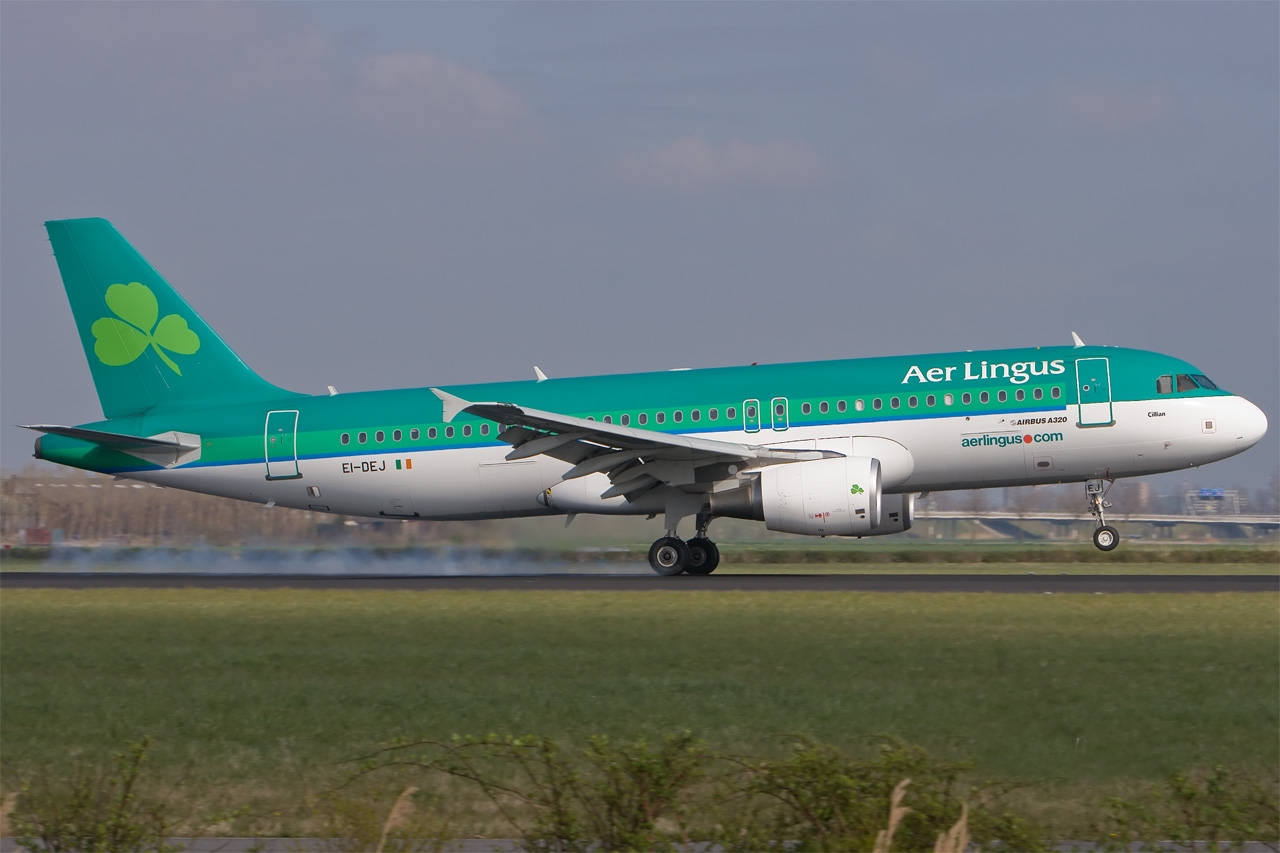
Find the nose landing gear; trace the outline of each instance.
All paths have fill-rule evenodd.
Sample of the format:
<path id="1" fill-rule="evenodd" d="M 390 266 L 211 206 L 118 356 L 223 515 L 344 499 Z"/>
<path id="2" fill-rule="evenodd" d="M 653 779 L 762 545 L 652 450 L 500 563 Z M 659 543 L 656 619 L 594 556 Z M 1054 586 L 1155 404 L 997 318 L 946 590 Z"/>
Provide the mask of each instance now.
<path id="1" fill-rule="evenodd" d="M 1104 511 L 1112 506 L 1111 502 L 1105 501 L 1105 497 L 1114 481 L 1106 481 L 1099 479 L 1094 479 L 1086 482 L 1086 494 L 1090 513 L 1097 521 L 1097 526 L 1093 534 L 1093 543 L 1100 550 L 1105 552 L 1113 550 L 1118 546 L 1120 539 L 1117 529 L 1105 523 Z"/>

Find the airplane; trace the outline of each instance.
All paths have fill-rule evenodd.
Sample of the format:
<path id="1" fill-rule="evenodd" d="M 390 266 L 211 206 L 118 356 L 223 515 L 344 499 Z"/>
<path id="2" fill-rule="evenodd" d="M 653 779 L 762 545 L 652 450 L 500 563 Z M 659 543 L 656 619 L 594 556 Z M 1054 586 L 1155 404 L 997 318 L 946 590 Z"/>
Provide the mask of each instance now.
<path id="1" fill-rule="evenodd" d="M 527 381 L 312 395 L 277 388 L 249 368 L 108 221 L 92 217 L 45 223 L 105 418 L 74 426 L 36 424 L 35 458 L 81 469 L 273 506 L 387 519 L 479 519 L 585 513 L 664 516 L 664 533 L 649 548 L 649 565 L 658 575 L 710 574 L 721 560 L 707 527 L 717 516 L 761 520 L 769 530 L 816 536 L 872 537 L 910 529 L 916 496 L 924 492 L 1084 481 L 1098 549 L 1114 550 L 1120 538 L 1105 517 L 1107 490 L 1116 479 L 1177 470 L 1226 458 L 1254 446 L 1267 431 L 1267 419 L 1258 406 L 1217 386 L 1199 368 L 1169 355 L 1127 348 L 1088 346 L 1073 332 L 1073 345 L 726 367 L 552 379 L 539 370 Z M 683 540 L 678 525 L 692 517 L 695 535 Z"/>

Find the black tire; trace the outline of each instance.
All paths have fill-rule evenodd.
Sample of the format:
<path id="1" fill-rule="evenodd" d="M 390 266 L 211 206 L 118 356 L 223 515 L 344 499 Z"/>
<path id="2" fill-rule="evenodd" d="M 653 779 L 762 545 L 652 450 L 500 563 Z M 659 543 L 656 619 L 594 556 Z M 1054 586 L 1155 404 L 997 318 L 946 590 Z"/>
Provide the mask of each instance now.
<path id="1" fill-rule="evenodd" d="M 1104 525 L 1095 529 L 1093 536 L 1093 542 L 1098 549 L 1105 552 L 1113 550 L 1118 546 L 1120 538 L 1117 530 L 1113 527 L 1109 525 Z"/>
<path id="2" fill-rule="evenodd" d="M 677 537 L 662 537 L 654 542 L 649 550 L 649 563 L 654 572 L 660 575 L 667 576 L 678 575 L 685 571 L 690 561 L 690 553 L 688 545 Z"/>
<path id="3" fill-rule="evenodd" d="M 685 570 L 689 575 L 707 575 L 714 571 L 720 560 L 719 548 L 709 539 L 702 537 L 697 537 L 686 542 L 690 553 L 690 557 Z"/>

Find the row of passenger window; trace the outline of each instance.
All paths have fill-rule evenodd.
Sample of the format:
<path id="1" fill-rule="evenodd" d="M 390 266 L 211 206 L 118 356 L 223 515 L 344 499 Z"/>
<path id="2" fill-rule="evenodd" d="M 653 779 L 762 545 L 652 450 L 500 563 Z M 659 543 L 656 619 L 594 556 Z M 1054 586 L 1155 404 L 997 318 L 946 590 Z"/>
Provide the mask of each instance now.
<path id="1" fill-rule="evenodd" d="M 747 420 L 755 420 L 758 416 L 757 406 L 749 402 L 744 405 L 744 415 Z M 787 403 L 780 399 L 774 402 L 775 416 L 782 417 L 787 416 Z M 917 394 L 905 397 L 906 407 L 910 409 L 919 408 L 921 399 Z M 887 399 L 889 408 L 895 410 L 902 408 L 904 398 L 893 396 Z M 885 405 L 885 398 L 870 398 L 870 408 L 874 411 L 881 411 Z M 830 414 L 833 405 L 828 401 L 820 401 L 816 407 L 819 414 Z M 1016 389 L 1013 393 L 1013 400 L 1024 403 L 1028 398 L 1027 389 Z M 982 391 L 975 395 L 980 404 L 989 404 L 993 398 L 990 392 Z M 846 413 L 850 407 L 847 400 L 837 400 L 834 406 L 836 413 Z M 936 407 L 939 398 L 932 393 L 923 397 L 925 407 Z M 1031 389 L 1030 398 L 1036 401 L 1045 399 L 1045 388 Z M 1010 400 L 1009 391 L 1001 390 L 995 393 L 994 399 L 1001 404 Z M 858 412 L 865 411 L 868 406 L 867 400 L 855 399 L 851 407 Z M 975 398 L 972 392 L 963 392 L 960 396 L 961 405 L 971 405 Z M 738 412 L 735 406 L 725 408 L 725 418 L 730 421 L 736 421 Z M 1062 387 L 1055 386 L 1049 389 L 1049 398 L 1056 400 L 1062 397 Z M 955 406 L 955 394 L 945 393 L 942 397 L 943 406 Z M 801 406 L 801 414 L 810 415 L 815 410 L 812 402 L 803 402 Z M 707 411 L 707 421 L 717 421 L 721 411 L 717 408 L 712 408 Z M 689 410 L 689 421 L 698 422 L 703 417 L 700 409 Z M 671 413 L 671 421 L 678 423 L 683 422 L 684 414 L 680 409 Z M 635 418 L 637 425 L 645 425 L 649 422 L 646 413 L 639 413 Z M 654 422 L 660 424 L 665 423 L 666 415 L 660 410 L 654 414 Z M 617 420 L 622 425 L 631 425 L 630 415 L 622 413 Z M 606 423 L 613 423 L 612 415 L 604 415 L 599 419 Z M 588 420 L 596 419 L 588 415 Z"/>
<path id="2" fill-rule="evenodd" d="M 470 424 L 464 424 L 458 429 L 451 425 L 443 428 L 443 434 L 445 438 L 452 438 L 459 433 L 464 437 L 472 437 L 474 427 Z M 368 443 L 369 433 L 365 431 L 361 431 L 355 434 L 356 443 L 362 445 Z M 376 430 L 373 434 L 373 442 L 380 444 L 386 441 L 386 433 L 382 430 Z M 435 427 L 427 427 L 426 432 L 428 440 L 436 440 L 441 432 Z M 490 433 L 490 425 L 486 423 L 480 423 L 477 429 L 479 435 L 487 437 Z M 401 442 L 404 434 L 401 429 L 394 429 L 391 433 L 391 442 Z M 421 438 L 421 431 L 416 427 L 409 430 L 409 440 L 416 441 Z M 340 435 L 340 441 L 342 445 L 349 445 L 352 440 L 352 433 L 345 432 Z"/>
<path id="3" fill-rule="evenodd" d="M 919 408 L 921 398 L 917 395 L 908 395 L 905 400 L 907 409 Z M 923 397 L 924 407 L 934 408 L 938 402 L 938 397 L 932 393 Z M 1019 388 L 1013 392 L 1013 399 L 1017 402 L 1024 402 L 1028 399 L 1027 390 Z M 890 409 L 900 409 L 904 400 L 898 396 L 890 396 L 887 401 Z M 1008 402 L 1010 398 L 1009 391 L 1001 390 L 995 393 L 994 399 L 1000 403 Z M 993 396 L 987 391 L 982 391 L 977 394 L 978 403 L 985 404 L 991 402 Z M 949 392 L 942 395 L 942 403 L 945 407 L 955 405 L 955 395 Z M 963 392 L 960 396 L 961 405 L 971 405 L 975 395 L 971 392 Z M 1031 392 L 1031 399 L 1039 401 L 1044 399 L 1045 392 L 1044 388 L 1033 388 Z M 877 411 L 884 408 L 884 400 L 879 397 L 871 398 L 871 409 Z M 1061 398 L 1062 390 L 1058 385 L 1049 389 L 1049 396 L 1055 400 Z M 810 415 L 814 407 L 809 401 L 801 404 L 802 415 Z M 817 409 L 820 414 L 827 414 L 829 410 L 829 402 L 823 401 L 818 403 Z M 854 411 L 864 411 L 866 407 L 865 400 L 858 399 L 854 401 Z M 837 401 L 837 412 L 846 412 L 845 400 Z"/>
<path id="4" fill-rule="evenodd" d="M 459 434 L 463 437 L 473 437 L 473 426 L 464 423 L 459 429 L 451 425 L 443 427 L 443 437 L 450 440 Z M 754 421 L 760 416 L 755 402 L 744 403 L 743 416 L 748 421 Z M 775 417 L 785 418 L 788 414 L 786 402 L 780 399 L 774 401 Z M 738 419 L 738 407 L 730 406 L 724 409 L 725 419 L 731 423 Z M 909 395 L 905 399 L 907 409 L 918 408 L 921 401 L 920 395 Z M 884 397 L 869 398 L 872 411 L 882 411 L 885 405 Z M 902 409 L 903 397 L 891 396 L 888 400 L 888 407 L 892 410 Z M 719 422 L 720 408 L 711 408 L 705 411 L 708 422 Z M 938 398 L 933 393 L 923 396 L 924 407 L 931 408 L 937 406 Z M 480 436 L 489 437 L 491 429 L 489 423 L 481 423 L 474 429 Z M 829 414 L 832 408 L 830 401 L 820 401 L 817 405 L 818 414 Z M 864 399 L 854 399 L 852 407 L 855 412 L 866 411 L 868 404 Z M 847 400 L 839 400 L 833 405 L 837 413 L 846 413 L 850 407 Z M 701 422 L 703 415 L 702 409 L 693 409 L 688 412 L 690 422 Z M 386 431 L 377 429 L 373 434 L 373 442 L 380 445 L 386 441 Z M 982 391 L 977 394 L 979 404 L 989 404 L 993 398 L 989 391 Z M 356 443 L 362 445 L 369 443 L 369 432 L 361 431 L 355 434 Z M 635 416 L 635 423 L 643 427 L 649 423 L 649 414 L 642 412 Z M 426 432 L 427 440 L 436 440 L 442 432 L 435 427 L 427 427 Z M 949 407 L 955 405 L 955 395 L 949 392 L 942 395 L 942 404 Z M 973 404 L 974 393 L 964 391 L 960 396 L 961 405 Z M 674 410 L 671 414 L 672 423 L 683 423 L 685 416 L 683 410 Z M 1027 399 L 1027 389 L 1015 389 L 1013 399 L 1019 403 Z M 1030 397 L 1036 401 L 1044 400 L 1044 388 L 1033 388 Z M 1009 401 L 1009 392 L 1002 389 L 995 393 L 996 401 L 1002 403 Z M 658 410 L 652 417 L 655 424 L 666 424 L 666 413 Z M 629 426 L 633 422 L 630 414 L 624 413 L 618 416 L 618 424 Z M 802 415 L 810 415 L 815 410 L 812 402 L 805 402 L 801 404 Z M 1056 400 L 1061 398 L 1062 390 L 1058 385 L 1049 389 L 1049 397 Z M 397 443 L 403 440 L 404 435 L 401 429 L 393 429 L 390 440 Z M 418 427 L 408 430 L 409 440 L 416 441 L 422 436 Z M 344 431 L 340 436 L 341 445 L 351 444 L 352 434 Z M 614 423 L 613 415 L 604 415 L 599 419 L 605 423 Z M 586 420 L 596 420 L 589 415 Z"/>

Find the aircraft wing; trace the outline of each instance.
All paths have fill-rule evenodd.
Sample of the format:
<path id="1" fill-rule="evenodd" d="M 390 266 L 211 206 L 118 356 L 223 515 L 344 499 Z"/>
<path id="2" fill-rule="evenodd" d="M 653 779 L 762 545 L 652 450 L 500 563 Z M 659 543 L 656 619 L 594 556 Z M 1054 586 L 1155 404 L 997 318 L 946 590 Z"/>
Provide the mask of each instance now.
<path id="1" fill-rule="evenodd" d="M 499 402 L 471 402 L 434 387 L 430 391 L 442 401 L 444 421 L 448 422 L 463 412 L 492 420 L 500 425 L 499 438 L 515 447 L 506 457 L 510 461 L 544 454 L 571 464 L 561 478 L 567 480 L 595 473 L 606 473 L 613 485 L 600 496 L 606 499 L 621 495 L 630 499 L 659 485 L 677 486 L 689 491 L 709 491 L 716 482 L 732 478 L 741 470 L 768 465 L 843 456 L 836 451 L 781 449 L 646 430 Z"/>

